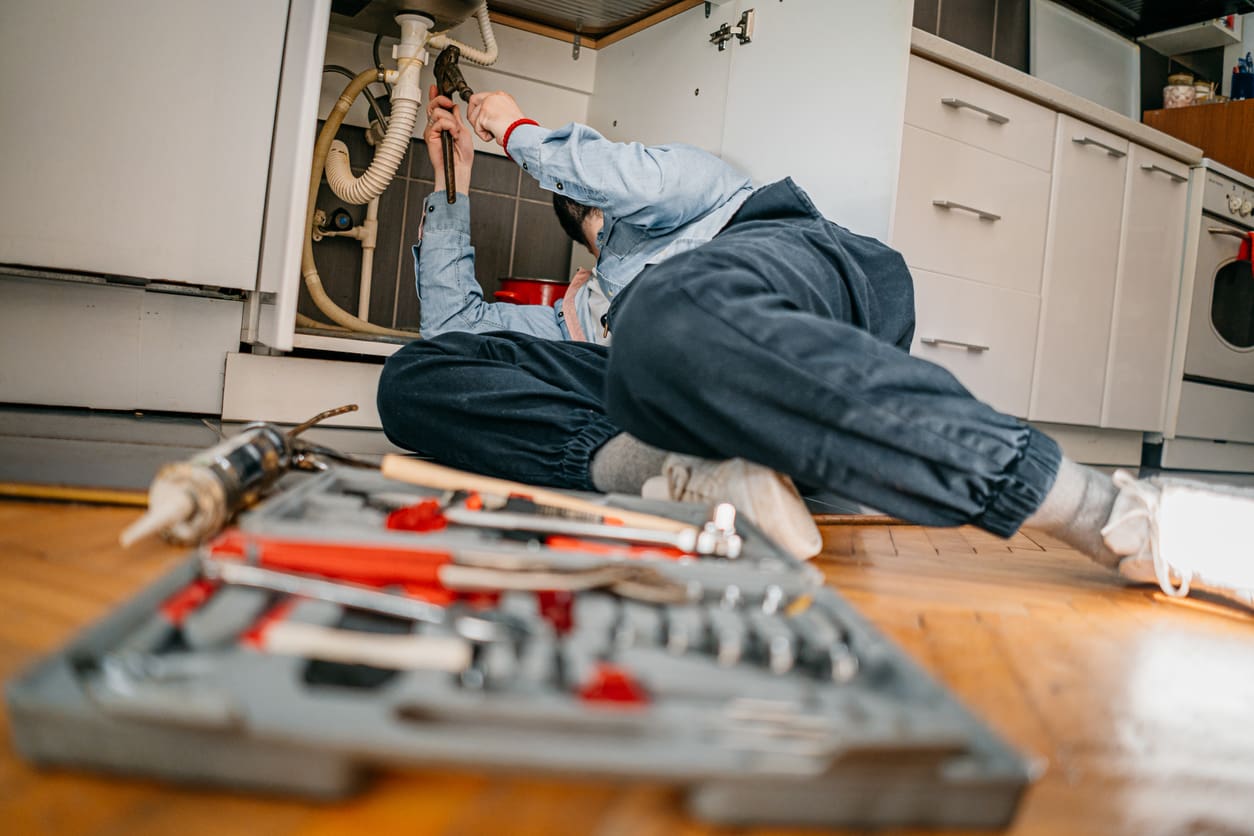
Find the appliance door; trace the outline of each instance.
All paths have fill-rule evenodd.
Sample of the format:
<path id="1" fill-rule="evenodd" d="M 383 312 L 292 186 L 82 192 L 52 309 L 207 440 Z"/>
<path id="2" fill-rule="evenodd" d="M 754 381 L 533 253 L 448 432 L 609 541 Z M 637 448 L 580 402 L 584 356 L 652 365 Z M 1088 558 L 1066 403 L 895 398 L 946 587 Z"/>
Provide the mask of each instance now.
<path id="1" fill-rule="evenodd" d="M 1236 260 L 1242 239 L 1248 233 L 1238 227 L 1204 216 L 1198 256 L 1185 365 L 1186 377 L 1204 378 L 1209 382 L 1254 386 L 1254 279 L 1249 262 Z"/>

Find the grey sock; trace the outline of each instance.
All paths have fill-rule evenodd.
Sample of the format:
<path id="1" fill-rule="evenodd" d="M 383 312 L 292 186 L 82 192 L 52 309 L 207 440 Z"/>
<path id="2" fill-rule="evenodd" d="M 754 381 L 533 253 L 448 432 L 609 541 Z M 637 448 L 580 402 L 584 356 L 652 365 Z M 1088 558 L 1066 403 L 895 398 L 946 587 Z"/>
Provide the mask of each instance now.
<path id="1" fill-rule="evenodd" d="M 1024 526 L 1040 528 L 1103 564 L 1112 567 L 1116 566 L 1120 558 L 1107 548 L 1100 533 L 1108 521 L 1118 492 L 1111 478 L 1098 471 L 1064 457 L 1061 461 L 1056 479 L 1044 501 L 1034 514 L 1025 521 Z"/>
<path id="2" fill-rule="evenodd" d="M 593 454 L 588 473 L 597 491 L 639 494 L 644 483 L 648 478 L 661 474 L 663 461 L 668 452 L 644 443 L 626 433 L 621 433 L 612 438 Z"/>

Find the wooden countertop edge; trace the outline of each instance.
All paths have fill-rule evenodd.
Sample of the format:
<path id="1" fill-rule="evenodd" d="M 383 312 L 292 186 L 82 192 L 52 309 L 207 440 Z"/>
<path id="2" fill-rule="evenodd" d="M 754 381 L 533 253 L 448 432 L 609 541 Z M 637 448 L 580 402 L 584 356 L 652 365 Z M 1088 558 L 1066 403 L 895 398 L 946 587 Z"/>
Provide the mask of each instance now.
<path id="1" fill-rule="evenodd" d="M 1204 157 L 1201 149 L 1016 69 L 919 29 L 914 28 L 911 37 L 911 53 L 961 72 L 1054 110 L 1084 120 L 1139 144 L 1191 165 L 1199 165 Z"/>

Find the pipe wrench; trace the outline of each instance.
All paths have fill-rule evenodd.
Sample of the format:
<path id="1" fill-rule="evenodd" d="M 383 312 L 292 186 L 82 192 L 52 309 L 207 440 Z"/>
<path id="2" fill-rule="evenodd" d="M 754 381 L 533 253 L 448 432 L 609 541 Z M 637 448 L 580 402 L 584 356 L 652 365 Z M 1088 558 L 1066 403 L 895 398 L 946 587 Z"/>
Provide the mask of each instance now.
<path id="1" fill-rule="evenodd" d="M 466 82 L 459 68 L 460 51 L 458 47 L 450 45 L 443 50 L 436 59 L 433 70 L 440 94 L 451 99 L 458 93 L 466 103 L 474 92 Z M 454 139 L 447 131 L 441 135 L 441 143 L 446 185 L 447 202 L 452 205 L 456 200 L 456 191 L 454 161 Z"/>

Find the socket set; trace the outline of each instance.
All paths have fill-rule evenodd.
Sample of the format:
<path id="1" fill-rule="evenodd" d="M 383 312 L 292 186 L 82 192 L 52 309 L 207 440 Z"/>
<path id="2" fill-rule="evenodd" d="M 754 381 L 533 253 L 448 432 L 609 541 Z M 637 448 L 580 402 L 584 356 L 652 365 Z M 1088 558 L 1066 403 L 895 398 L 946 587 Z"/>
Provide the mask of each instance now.
<path id="1" fill-rule="evenodd" d="M 314 476 L 288 477 L 279 491 L 156 583 L 7 685 L 14 745 L 34 764 L 87 768 L 220 786 L 338 798 L 357 789 L 375 767 L 397 764 L 475 766 L 673 782 L 684 787 L 692 814 L 715 823 L 872 827 L 908 825 L 999 828 L 1009 823 L 1030 777 L 1028 764 L 856 613 L 809 565 L 796 561 L 728 509 L 588 495 L 606 514 L 556 514 L 519 497 L 487 497 L 402 484 L 370 471 L 335 467 Z M 616 512 L 662 515 L 709 534 L 700 555 L 617 522 Z"/>

